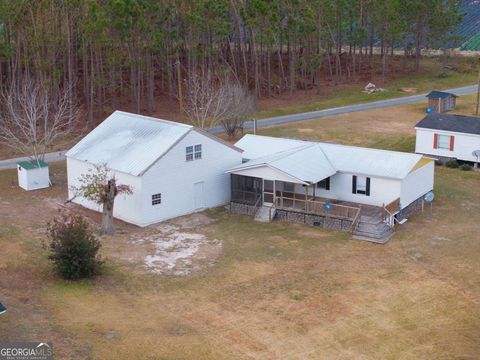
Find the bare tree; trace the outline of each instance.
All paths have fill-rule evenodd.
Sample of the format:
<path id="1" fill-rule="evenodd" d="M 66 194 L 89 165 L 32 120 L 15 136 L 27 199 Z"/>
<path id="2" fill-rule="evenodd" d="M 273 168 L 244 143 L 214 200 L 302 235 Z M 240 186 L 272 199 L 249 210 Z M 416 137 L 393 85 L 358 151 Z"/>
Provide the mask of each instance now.
<path id="1" fill-rule="evenodd" d="M 10 86 L 8 90 L 4 90 L 1 94 L 0 125 L 0 143 L 10 147 L 22 153 L 36 161 L 43 160 L 45 153 L 57 140 L 70 136 L 78 124 L 79 114 L 79 108 L 72 100 L 72 88 L 67 88 L 54 94 L 50 93 L 47 86 L 42 82 L 26 77 L 19 86 Z"/>
<path id="2" fill-rule="evenodd" d="M 223 113 L 223 109 L 218 98 L 219 94 L 219 80 L 210 72 L 202 76 L 195 72 L 188 77 L 188 78 L 185 82 L 185 97 L 184 110 L 187 117 L 192 124 L 193 125 L 200 128 L 207 128 L 215 125 Z"/>
<path id="3" fill-rule="evenodd" d="M 130 185 L 117 184 L 115 177 L 109 170 L 106 165 L 97 165 L 87 173 L 82 174 L 78 180 L 80 185 L 71 188 L 75 197 L 82 197 L 92 201 L 102 206 L 102 231 L 106 234 L 113 234 L 115 231 L 115 227 L 113 221 L 113 212 L 115 197 L 120 194 L 124 194 L 129 195 L 133 194 L 133 189 Z M 72 197 L 69 201 L 73 201 Z"/>
<path id="4" fill-rule="evenodd" d="M 201 128 L 208 128 L 219 124 L 223 126 L 228 136 L 234 136 L 243 126 L 243 124 L 247 119 L 255 110 L 255 100 L 248 90 L 237 81 L 227 77 L 222 79 L 214 77 L 210 72 L 203 76 L 195 74 L 186 81 L 185 108 L 185 112 L 188 118 L 193 125 Z"/>
<path id="5" fill-rule="evenodd" d="M 224 108 L 224 112 L 219 120 L 224 129 L 226 134 L 230 137 L 234 137 L 240 130 L 243 131 L 244 124 L 252 115 L 256 111 L 255 98 L 248 91 L 248 89 L 237 82 L 225 82 L 218 92 L 222 95 L 219 98 L 221 101 Z"/>

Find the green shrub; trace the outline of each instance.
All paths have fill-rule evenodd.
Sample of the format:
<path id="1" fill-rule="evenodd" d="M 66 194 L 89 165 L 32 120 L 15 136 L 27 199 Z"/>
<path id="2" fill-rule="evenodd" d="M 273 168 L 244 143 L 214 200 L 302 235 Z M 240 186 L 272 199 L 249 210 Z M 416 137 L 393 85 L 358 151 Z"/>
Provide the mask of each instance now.
<path id="1" fill-rule="evenodd" d="M 47 229 L 48 242 L 47 249 L 50 251 L 49 258 L 53 263 L 56 272 L 65 279 L 74 280 L 82 278 L 90 278 L 99 273 L 103 262 L 99 258 L 98 253 L 101 245 L 86 221 L 82 216 L 68 215 L 63 215 L 54 219 L 53 222 L 49 223 Z"/>
<path id="2" fill-rule="evenodd" d="M 447 161 L 446 161 L 445 165 L 447 166 L 445 167 L 454 168 L 458 168 L 459 166 L 459 164 L 457 160 L 455 159 L 451 159 Z"/>
<path id="3" fill-rule="evenodd" d="M 471 166 L 468 164 L 462 164 L 460 167 L 461 170 L 466 171 L 470 171 L 472 170 L 472 166 Z"/>

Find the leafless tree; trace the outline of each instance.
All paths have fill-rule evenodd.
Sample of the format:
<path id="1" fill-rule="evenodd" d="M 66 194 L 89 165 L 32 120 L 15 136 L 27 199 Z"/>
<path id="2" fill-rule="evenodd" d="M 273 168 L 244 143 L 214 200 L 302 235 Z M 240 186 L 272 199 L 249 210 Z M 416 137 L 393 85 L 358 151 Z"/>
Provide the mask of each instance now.
<path id="1" fill-rule="evenodd" d="M 218 78 L 208 72 L 205 76 L 195 74 L 186 81 L 185 108 L 185 112 L 188 118 L 193 125 L 201 128 L 208 128 L 219 124 L 223 126 L 226 132 L 230 136 L 234 136 L 243 126 L 243 124 L 255 110 L 255 100 L 248 90 L 237 81 L 229 78 Z"/>
<path id="2" fill-rule="evenodd" d="M 0 94 L 0 143 L 10 147 L 28 156 L 34 161 L 43 160 L 45 154 L 54 143 L 71 135 L 78 124 L 79 115 L 79 107 L 73 102 L 71 94 L 72 88 L 63 89 L 54 95 L 50 93 L 43 82 L 30 78 L 25 78 L 21 85 L 11 86 Z"/>
<path id="3" fill-rule="evenodd" d="M 226 133 L 230 137 L 234 137 L 239 130 L 243 131 L 244 124 L 252 115 L 256 109 L 254 96 L 248 92 L 248 89 L 237 82 L 227 82 L 221 86 L 220 92 L 221 96 L 220 98 L 225 109 L 223 114 L 219 121 Z"/>

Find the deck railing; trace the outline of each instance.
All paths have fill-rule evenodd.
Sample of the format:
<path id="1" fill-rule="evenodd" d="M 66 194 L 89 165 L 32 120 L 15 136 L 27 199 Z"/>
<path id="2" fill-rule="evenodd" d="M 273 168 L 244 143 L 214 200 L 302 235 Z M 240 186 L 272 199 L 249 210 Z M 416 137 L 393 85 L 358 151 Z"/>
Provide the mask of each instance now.
<path id="1" fill-rule="evenodd" d="M 314 199 L 305 195 L 296 193 L 289 193 L 278 190 L 275 204 L 277 209 L 287 209 L 294 210 L 306 213 L 352 220 L 353 221 L 357 219 L 360 212 L 360 208 L 345 205 L 335 204 L 331 204 L 330 210 L 325 210 L 324 206 L 327 202 Z"/>
<path id="2" fill-rule="evenodd" d="M 396 219 L 395 220 L 395 215 L 400 209 L 400 198 L 397 198 L 390 203 L 386 205 L 384 203 L 383 208 L 383 219 L 385 223 L 391 227 L 394 227 Z"/>

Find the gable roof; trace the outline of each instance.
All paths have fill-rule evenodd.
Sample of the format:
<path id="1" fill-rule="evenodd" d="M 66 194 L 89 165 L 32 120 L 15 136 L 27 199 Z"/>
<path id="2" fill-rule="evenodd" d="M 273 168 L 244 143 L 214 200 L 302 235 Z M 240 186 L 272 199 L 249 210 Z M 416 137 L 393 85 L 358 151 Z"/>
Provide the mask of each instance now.
<path id="1" fill-rule="evenodd" d="M 269 161 L 279 163 L 279 157 L 283 158 L 297 149 L 305 149 L 312 145 L 316 145 L 322 152 L 322 157 L 315 156 L 303 150 L 298 152 L 294 158 L 297 163 L 296 166 L 311 167 L 313 171 L 320 166 L 315 162 L 321 161 L 325 170 L 330 165 L 334 171 L 397 179 L 404 179 L 421 159 L 422 155 L 416 154 L 366 148 L 319 142 L 261 136 L 247 134 L 234 145 L 244 150 L 244 158 L 253 159 L 233 169 L 246 168 L 250 164 L 254 165 L 260 162 L 265 162 L 265 158 Z M 317 176 L 322 176 L 320 170 Z"/>
<path id="2" fill-rule="evenodd" d="M 29 170 L 39 168 L 48 167 L 48 164 L 41 160 L 25 160 L 27 161 L 23 161 L 17 162 L 17 165 L 27 170 Z"/>
<path id="3" fill-rule="evenodd" d="M 433 90 L 435 91 L 432 91 L 428 94 L 425 96 L 428 98 L 433 98 L 437 99 L 439 98 L 443 99 L 448 97 L 451 96 L 457 97 L 457 95 L 453 93 L 451 93 L 439 91 Z"/>
<path id="4" fill-rule="evenodd" d="M 424 117 L 420 122 L 416 124 L 415 128 L 422 128 L 440 130 L 472 134 L 480 135 L 480 117 L 457 115 L 438 113 L 431 113 Z"/>
<path id="5" fill-rule="evenodd" d="M 333 167 L 321 148 L 318 144 L 308 144 L 272 154 L 252 160 L 237 166 L 229 170 L 229 172 L 265 166 L 273 168 L 291 176 L 303 182 L 310 183 L 316 183 L 330 176 L 334 175 L 336 171 Z M 305 159 L 310 159 L 310 161 L 305 161 Z"/>
<path id="6" fill-rule="evenodd" d="M 166 154 L 169 150 L 191 131 L 196 131 L 205 136 L 204 132 L 189 125 L 120 111 L 116 111 L 99 125 L 66 153 L 66 156 L 98 165 L 105 164 L 108 168 L 137 176 L 143 173 L 161 157 Z M 215 140 L 236 150 L 242 151 L 216 138 Z"/>

